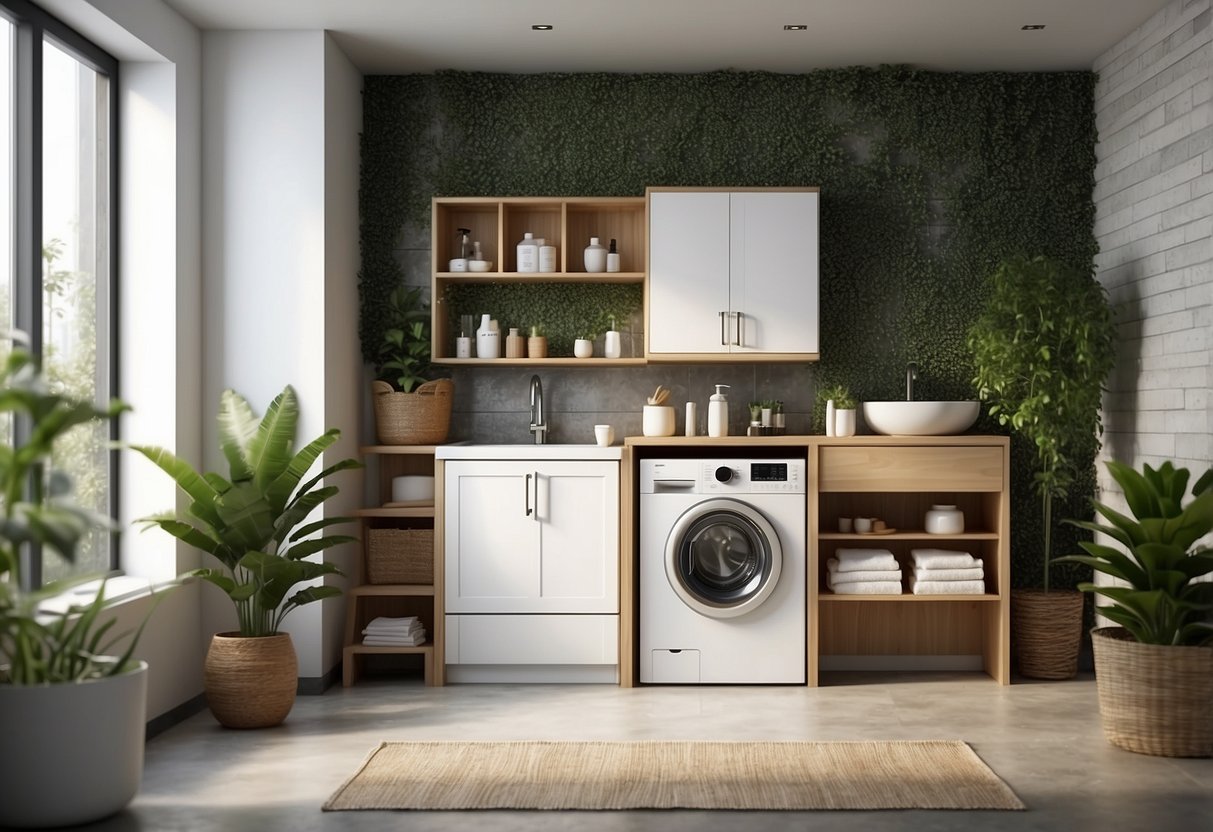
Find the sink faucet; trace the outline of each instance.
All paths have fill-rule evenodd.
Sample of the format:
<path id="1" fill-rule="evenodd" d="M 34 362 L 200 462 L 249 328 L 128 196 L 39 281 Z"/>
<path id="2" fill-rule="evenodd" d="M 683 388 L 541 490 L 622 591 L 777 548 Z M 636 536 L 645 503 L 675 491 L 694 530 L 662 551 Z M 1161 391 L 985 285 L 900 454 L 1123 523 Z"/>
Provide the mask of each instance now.
<path id="1" fill-rule="evenodd" d="M 545 444 L 548 427 L 544 419 L 543 394 L 541 381 L 538 375 L 533 375 L 530 381 L 530 425 L 529 430 L 534 434 L 535 444 Z"/>
<path id="2" fill-rule="evenodd" d="M 906 401 L 913 401 L 913 382 L 917 379 L 918 369 L 916 362 L 908 362 L 906 372 Z"/>

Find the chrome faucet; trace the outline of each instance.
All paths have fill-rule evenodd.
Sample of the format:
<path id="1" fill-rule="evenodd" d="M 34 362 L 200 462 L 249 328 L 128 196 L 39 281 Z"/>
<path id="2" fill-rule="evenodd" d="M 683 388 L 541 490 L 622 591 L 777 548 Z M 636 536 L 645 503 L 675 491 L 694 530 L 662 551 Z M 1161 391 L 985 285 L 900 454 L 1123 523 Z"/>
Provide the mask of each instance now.
<path id="1" fill-rule="evenodd" d="M 533 375 L 530 381 L 530 425 L 529 430 L 534 434 L 535 444 L 545 444 L 548 427 L 544 418 L 543 394 L 541 381 L 538 375 Z"/>
<path id="2" fill-rule="evenodd" d="M 913 401 L 913 382 L 918 378 L 918 368 L 916 362 L 908 362 L 906 372 L 906 401 Z"/>

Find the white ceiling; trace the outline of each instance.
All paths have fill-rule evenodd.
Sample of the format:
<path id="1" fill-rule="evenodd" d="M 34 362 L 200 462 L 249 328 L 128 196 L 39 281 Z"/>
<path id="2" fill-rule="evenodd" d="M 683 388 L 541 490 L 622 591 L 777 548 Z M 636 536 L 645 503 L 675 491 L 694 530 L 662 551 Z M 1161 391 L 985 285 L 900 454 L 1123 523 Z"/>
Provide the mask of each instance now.
<path id="1" fill-rule="evenodd" d="M 729 69 L 798 73 L 817 68 L 895 63 L 930 69 L 1034 71 L 1090 69 L 1094 59 L 1167 4 L 1167 0 L 610 0 L 164 0 L 202 29 L 328 29 L 359 69 L 369 74 L 395 74 L 450 69 L 520 73 L 553 71 L 688 72 Z M 807 32 L 783 31 L 783 24 L 808 24 Z M 554 24 L 554 31 L 531 31 L 531 24 Z M 1044 31 L 1021 31 L 1023 24 L 1045 24 Z"/>

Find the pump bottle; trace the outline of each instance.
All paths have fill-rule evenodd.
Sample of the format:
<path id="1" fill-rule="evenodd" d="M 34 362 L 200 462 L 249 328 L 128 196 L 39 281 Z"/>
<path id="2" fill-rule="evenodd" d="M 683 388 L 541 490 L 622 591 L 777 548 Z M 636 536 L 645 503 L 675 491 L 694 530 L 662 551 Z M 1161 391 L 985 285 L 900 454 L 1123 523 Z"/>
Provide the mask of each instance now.
<path id="1" fill-rule="evenodd" d="M 708 415 L 708 437 L 723 437 L 728 435 L 728 427 L 729 421 L 727 396 L 724 391 L 729 389 L 729 385 L 720 384 L 715 385 L 716 393 L 709 398 Z"/>

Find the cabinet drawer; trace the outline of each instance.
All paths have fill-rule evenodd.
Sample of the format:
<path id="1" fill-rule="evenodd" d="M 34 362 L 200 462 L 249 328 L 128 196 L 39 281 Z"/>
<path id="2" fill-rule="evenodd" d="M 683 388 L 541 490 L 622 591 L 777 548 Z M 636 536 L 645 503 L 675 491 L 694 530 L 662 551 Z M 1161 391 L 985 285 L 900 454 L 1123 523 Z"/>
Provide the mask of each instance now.
<path id="1" fill-rule="evenodd" d="M 451 664 L 482 664 L 496 665 L 511 664 L 544 665 L 614 664 L 618 661 L 618 615 L 446 615 L 445 620 L 446 663 Z"/>
<path id="2" fill-rule="evenodd" d="M 1001 448 L 985 446 L 853 447 L 824 446 L 820 450 L 819 487 L 821 491 L 851 492 L 928 491 L 1000 491 L 1003 486 L 1003 453 Z"/>

